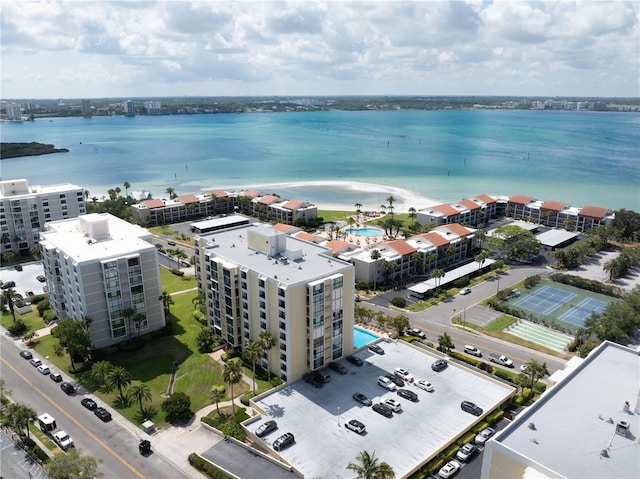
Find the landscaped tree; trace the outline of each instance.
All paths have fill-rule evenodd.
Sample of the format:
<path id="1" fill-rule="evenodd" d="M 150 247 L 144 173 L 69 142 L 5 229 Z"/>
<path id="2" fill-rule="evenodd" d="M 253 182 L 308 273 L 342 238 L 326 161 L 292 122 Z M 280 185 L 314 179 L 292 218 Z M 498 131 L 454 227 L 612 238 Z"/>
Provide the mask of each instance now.
<path id="1" fill-rule="evenodd" d="M 151 388 L 146 384 L 141 382 L 132 385 L 128 388 L 127 393 L 129 397 L 137 400 L 139 404 L 140 412 L 143 413 L 143 401 L 150 401 L 152 398 L 152 393 Z"/>
<path id="2" fill-rule="evenodd" d="M 196 337 L 195 340 L 198 351 L 204 354 L 207 354 L 211 352 L 215 343 L 216 343 L 216 338 L 213 332 L 210 328 L 206 327 L 201 330 Z"/>
<path id="3" fill-rule="evenodd" d="M 14 324 L 16 323 L 15 308 L 15 302 L 20 300 L 21 296 L 12 288 L 2 289 L 1 300 L 3 310 L 5 306 L 9 309 Z"/>
<path id="4" fill-rule="evenodd" d="M 8 251 L 3 254 L 2 258 L 5 263 L 11 263 L 15 260 L 16 256 L 16 254 L 11 251 Z"/>
<path id="5" fill-rule="evenodd" d="M 98 470 L 98 465 L 101 461 L 92 456 L 82 456 L 80 451 L 75 448 L 71 448 L 64 454 L 55 454 L 48 463 L 47 470 L 49 479 L 91 479 L 103 477 L 104 474 Z"/>
<path id="6" fill-rule="evenodd" d="M 381 269 L 383 274 L 385 278 L 385 282 L 389 284 L 391 276 L 397 271 L 399 267 L 398 267 L 397 263 L 390 261 L 384 261 L 381 266 Z"/>
<path id="7" fill-rule="evenodd" d="M 30 438 L 29 429 L 29 424 L 37 419 L 37 412 L 27 404 L 11 403 L 6 407 L 6 414 L 13 427 L 20 436 Z"/>
<path id="8" fill-rule="evenodd" d="M 371 455 L 366 451 L 361 451 L 357 457 L 357 462 L 349 462 L 345 468 L 356 473 L 357 474 L 356 479 L 395 479 L 395 473 L 389 464 L 385 462 L 379 462 L 378 458 L 375 457 L 375 450 Z"/>
<path id="9" fill-rule="evenodd" d="M 436 288 L 440 286 L 441 279 L 445 276 L 445 274 L 444 270 L 438 268 L 434 268 L 430 273 L 430 278 L 435 279 Z"/>
<path id="10" fill-rule="evenodd" d="M 162 403 L 161 408 L 166 413 L 166 418 L 170 423 L 181 422 L 187 423 L 194 413 L 191 410 L 191 404 L 190 397 L 186 394 L 182 392 L 177 392 L 173 394 Z"/>
<path id="11" fill-rule="evenodd" d="M 256 383 L 255 379 L 256 375 L 255 368 L 256 370 L 256 361 L 261 357 L 262 351 L 262 347 L 259 341 L 251 341 L 244 347 L 244 353 L 246 357 L 252 364 L 252 369 L 253 393 L 255 396 L 256 387 Z"/>
<path id="12" fill-rule="evenodd" d="M 123 186 L 125 189 L 125 197 L 128 197 L 128 190 L 131 186 L 131 184 L 127 181 L 126 180 L 123 184 Z"/>
<path id="13" fill-rule="evenodd" d="M 126 399 L 123 393 L 123 388 L 127 387 L 131 384 L 132 380 L 132 376 L 127 369 L 121 366 L 114 366 L 109 372 L 106 379 L 107 384 L 112 388 L 117 388 L 121 399 Z"/>
<path id="14" fill-rule="evenodd" d="M 236 418 L 235 412 L 234 391 L 234 385 L 239 383 L 242 379 L 242 364 L 239 358 L 232 358 L 227 361 L 224 366 L 223 373 L 223 380 L 230 385 L 231 392 L 232 408 L 232 412 L 235 422 Z"/>
<path id="15" fill-rule="evenodd" d="M 175 190 L 173 187 L 167 187 L 165 191 L 169 196 L 170 199 L 173 199 L 177 197 L 177 193 L 176 195 Z"/>
<path id="16" fill-rule="evenodd" d="M 489 245 L 492 249 L 504 251 L 508 258 L 515 259 L 529 259 L 539 253 L 540 243 L 538 239 L 529 231 L 515 225 L 506 225 L 495 229 L 492 235 L 489 239 Z"/>
<path id="17" fill-rule="evenodd" d="M 89 357 L 91 348 L 91 337 L 85 325 L 84 321 L 70 318 L 63 318 L 51 331 L 51 336 L 58 339 L 58 343 L 55 347 L 54 352 L 60 356 L 66 351 L 70 359 L 72 369 L 76 372 L 75 362 L 79 361 L 83 362 Z"/>
<path id="18" fill-rule="evenodd" d="M 224 386 L 220 385 L 215 385 L 211 387 L 211 392 L 210 394 L 216 405 L 216 410 L 219 416 L 220 413 L 219 410 L 219 404 L 220 400 L 224 399 L 226 390 Z"/>
<path id="19" fill-rule="evenodd" d="M 133 308 L 129 307 L 123 309 L 121 313 L 125 320 L 126 320 L 127 328 L 129 332 L 129 340 L 131 337 L 132 328 L 131 326 L 131 322 L 136 313 L 136 312 Z"/>
<path id="20" fill-rule="evenodd" d="M 454 347 L 454 345 L 452 341 L 452 339 L 448 333 L 444 332 L 443 334 L 438 337 L 439 350 L 446 353 Z"/>
<path id="21" fill-rule="evenodd" d="M 414 207 L 410 207 L 408 210 L 408 218 L 412 220 L 412 223 L 416 223 L 417 217 L 417 211 Z"/>
<path id="22" fill-rule="evenodd" d="M 478 263 L 478 267 L 481 269 L 483 265 L 488 258 L 490 254 L 486 251 L 482 251 L 474 257 L 474 261 Z"/>
<path id="23" fill-rule="evenodd" d="M 270 371 L 270 351 L 276 346 L 277 342 L 273 335 L 270 331 L 263 331 L 259 337 L 259 341 L 262 347 L 262 351 L 267 355 L 267 364 L 268 379 L 269 383 L 271 382 Z"/>
<path id="24" fill-rule="evenodd" d="M 142 323 L 147 319 L 146 313 L 140 312 L 134 315 L 132 319 L 133 319 L 134 326 L 137 331 L 137 335 L 138 339 L 139 339 L 141 331 L 141 327 Z"/>
<path id="25" fill-rule="evenodd" d="M 371 259 L 376 260 L 381 258 L 381 254 L 379 250 L 377 249 L 373 249 L 370 254 Z"/>
<path id="26" fill-rule="evenodd" d="M 392 327 L 397 331 L 398 335 L 402 335 L 405 330 L 409 328 L 410 325 L 408 316 L 403 314 L 399 314 L 401 315 L 391 316 L 389 319 L 388 324 Z"/>
<path id="27" fill-rule="evenodd" d="M 29 254 L 36 259 L 39 259 L 41 255 L 41 251 L 39 246 L 36 245 L 29 248 Z"/>
<path id="28" fill-rule="evenodd" d="M 546 363 L 539 363 L 536 359 L 532 359 L 525 364 L 524 370 L 520 373 L 518 377 L 518 381 L 521 386 L 526 387 L 532 389 L 534 385 L 537 381 L 545 376 L 548 372 L 546 365 Z"/>
<path id="29" fill-rule="evenodd" d="M 206 297 L 204 293 L 198 293 L 198 295 L 192 299 L 192 302 L 197 309 L 204 315 L 206 316 L 207 311 L 206 306 Z"/>
<path id="30" fill-rule="evenodd" d="M 107 379 L 110 373 L 115 367 L 113 364 L 106 360 L 102 360 L 93 364 L 90 371 L 91 378 L 97 383 L 102 386 L 108 388 Z"/>
<path id="31" fill-rule="evenodd" d="M 391 216 L 391 219 L 393 219 L 393 212 L 394 208 L 393 204 L 396 200 L 393 196 L 389 196 L 386 200 L 389 204 L 387 208 L 387 211 L 389 211 Z"/>
<path id="32" fill-rule="evenodd" d="M 162 301 L 164 310 L 165 316 L 168 316 L 170 313 L 170 306 L 174 304 L 174 302 L 171 296 L 168 292 L 165 291 L 164 290 L 159 298 L 160 301 Z"/>

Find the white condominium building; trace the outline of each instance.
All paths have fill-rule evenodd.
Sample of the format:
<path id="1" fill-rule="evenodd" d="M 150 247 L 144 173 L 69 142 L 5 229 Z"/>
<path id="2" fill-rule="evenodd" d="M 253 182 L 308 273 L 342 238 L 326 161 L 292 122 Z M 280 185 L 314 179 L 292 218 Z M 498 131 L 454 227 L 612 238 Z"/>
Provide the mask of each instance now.
<path id="1" fill-rule="evenodd" d="M 42 260 L 49 290 L 51 307 L 59 318 L 90 319 L 90 332 L 94 348 L 103 348 L 116 343 L 163 327 L 165 323 L 163 304 L 159 298 L 162 294 L 156 248 L 152 243 L 152 236 L 148 231 L 109 214 L 89 214 L 78 218 L 49 223 L 41 236 Z"/>
<path id="2" fill-rule="evenodd" d="M 76 217 L 86 213 L 85 205 L 84 190 L 79 186 L 71 184 L 63 184 L 43 186 L 30 186 L 25 178 L 12 180 L 0 181 L 0 217 L 1 253 L 10 252 L 28 254 L 30 248 L 38 243 L 41 233 L 45 228 L 45 223 L 52 221 Z"/>
<path id="3" fill-rule="evenodd" d="M 248 342 L 257 340 L 263 331 L 270 331 L 277 343 L 262 359 L 261 366 L 275 373 L 284 381 L 295 381 L 311 370 L 318 369 L 351 353 L 353 348 L 354 303 L 354 269 L 351 264 L 332 257 L 330 249 L 292 237 L 264 224 L 248 224 L 197 236 L 195 240 L 196 270 L 199 292 L 206 294 L 208 321 L 213 331 L 231 346 L 243 349 Z"/>

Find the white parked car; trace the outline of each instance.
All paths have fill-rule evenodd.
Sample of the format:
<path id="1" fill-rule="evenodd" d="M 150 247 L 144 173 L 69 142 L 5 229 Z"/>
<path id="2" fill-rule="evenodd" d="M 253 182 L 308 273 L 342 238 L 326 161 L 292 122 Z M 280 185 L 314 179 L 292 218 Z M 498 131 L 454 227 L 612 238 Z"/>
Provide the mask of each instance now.
<path id="1" fill-rule="evenodd" d="M 464 352 L 471 355 L 478 357 L 482 357 L 482 353 L 477 347 L 470 345 L 464 345 Z"/>
<path id="2" fill-rule="evenodd" d="M 420 379 L 421 380 L 416 380 L 414 384 L 415 386 L 428 392 L 433 392 L 434 388 L 432 384 L 426 380 Z"/>
<path id="3" fill-rule="evenodd" d="M 388 399 L 384 399 L 383 403 L 389 407 L 396 413 L 400 412 L 402 410 L 401 405 L 399 401 L 393 398 L 386 398 Z"/>
<path id="4" fill-rule="evenodd" d="M 50 368 L 46 365 L 42 364 L 38 366 L 37 369 L 41 374 L 45 375 L 50 374 Z"/>
<path id="5" fill-rule="evenodd" d="M 527 364 L 522 364 L 519 369 L 520 369 L 521 372 L 526 372 L 527 368 Z"/>
<path id="6" fill-rule="evenodd" d="M 479 433 L 477 435 L 474 440 L 475 443 L 479 445 L 484 445 L 489 438 L 496 432 L 493 428 L 488 427 L 483 430 Z"/>
<path id="7" fill-rule="evenodd" d="M 379 385 L 390 391 L 395 391 L 397 388 L 395 384 L 388 378 L 384 376 L 380 376 L 377 381 Z"/>
<path id="8" fill-rule="evenodd" d="M 451 461 L 446 464 L 439 470 L 438 475 L 443 479 L 447 479 L 454 476 L 457 473 L 461 466 L 457 461 Z"/>
<path id="9" fill-rule="evenodd" d="M 54 440 L 58 445 L 61 449 L 66 450 L 74 445 L 72 438 L 63 430 L 57 430 L 52 435 Z"/>
<path id="10" fill-rule="evenodd" d="M 466 295 L 471 293 L 471 289 L 469 288 L 465 288 L 461 289 L 459 294 L 462 295 Z"/>
<path id="11" fill-rule="evenodd" d="M 394 372 L 394 374 L 402 379 L 406 382 L 410 382 L 409 383 L 413 382 L 414 378 L 412 374 L 410 374 L 408 370 L 403 368 L 396 368 Z"/>

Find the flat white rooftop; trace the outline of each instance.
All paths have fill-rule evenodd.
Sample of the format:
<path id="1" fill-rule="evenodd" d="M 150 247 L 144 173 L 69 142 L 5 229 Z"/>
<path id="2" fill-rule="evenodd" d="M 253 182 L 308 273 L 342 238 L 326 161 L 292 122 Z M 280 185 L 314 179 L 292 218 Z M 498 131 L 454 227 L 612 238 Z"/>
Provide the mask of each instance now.
<path id="1" fill-rule="evenodd" d="M 542 245 L 551 247 L 555 247 L 577 237 L 578 235 L 577 233 L 561 230 L 554 229 L 535 235 Z"/>
<path id="2" fill-rule="evenodd" d="M 585 360 L 545 394 L 533 405 L 518 416 L 515 421 L 488 443 L 495 442 L 496 450 L 531 469 L 550 477 L 608 479 L 639 478 L 640 472 L 640 356 L 637 351 L 613 343 L 605 342 L 590 354 Z M 497 466 L 489 468 L 488 464 L 483 464 L 483 477 L 505 477 L 504 462 L 501 472 Z M 618 434 L 620 422 L 628 424 L 628 434 Z M 509 477 L 524 477 L 520 473 Z"/>

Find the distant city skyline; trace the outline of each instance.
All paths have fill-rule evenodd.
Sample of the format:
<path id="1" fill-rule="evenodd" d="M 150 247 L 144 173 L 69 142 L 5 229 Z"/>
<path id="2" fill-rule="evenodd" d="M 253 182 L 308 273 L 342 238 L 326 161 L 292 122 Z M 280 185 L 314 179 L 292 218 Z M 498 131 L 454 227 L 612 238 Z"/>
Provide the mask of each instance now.
<path id="1" fill-rule="evenodd" d="M 40 2 L 3 0 L 1 37 L 2 53 L 1 93 L 3 99 L 22 99 L 196 96 L 470 95 L 474 96 L 587 97 L 640 97 L 640 7 L 637 1 L 577 2 L 479 1 L 349 2 L 345 1 L 251 2 L 193 1 L 189 2 L 165 1 Z"/>

